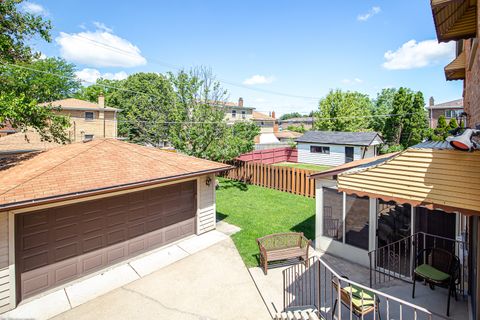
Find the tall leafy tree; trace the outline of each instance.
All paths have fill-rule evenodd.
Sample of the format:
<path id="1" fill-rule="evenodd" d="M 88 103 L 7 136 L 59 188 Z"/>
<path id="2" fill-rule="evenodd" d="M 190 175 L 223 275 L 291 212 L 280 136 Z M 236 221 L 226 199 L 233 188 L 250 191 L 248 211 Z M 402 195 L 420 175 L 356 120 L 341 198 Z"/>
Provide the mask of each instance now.
<path id="1" fill-rule="evenodd" d="M 30 128 L 36 129 L 43 139 L 48 141 L 65 142 L 67 138 L 65 130 L 69 124 L 66 118 L 55 114 L 51 108 L 38 106 L 38 102 L 43 102 L 51 98 L 65 95 L 65 81 L 48 77 L 48 73 L 68 73 L 68 70 L 62 69 L 58 70 L 54 67 L 69 67 L 57 61 L 46 61 L 36 60 L 41 56 L 27 43 L 37 37 L 46 41 L 50 42 L 51 22 L 40 16 L 25 12 L 19 9 L 22 0 L 5 0 L 0 2 L 0 127 L 8 122 L 16 129 L 24 131 Z M 44 69 L 42 71 L 31 71 L 36 68 Z M 70 83 L 72 90 L 76 84 Z M 15 79 L 16 74 L 19 78 Z"/>
<path id="2" fill-rule="evenodd" d="M 187 154 L 213 160 L 229 160 L 243 153 L 253 150 L 254 146 L 254 137 L 259 134 L 259 129 L 253 122 L 240 122 L 228 126 L 225 120 L 225 113 L 221 105 L 226 101 L 227 93 L 216 80 L 211 71 L 205 68 L 196 68 L 189 72 L 181 71 L 176 74 L 169 73 L 169 77 L 176 94 L 176 100 L 169 132 L 170 140 L 177 149 Z"/>
<path id="3" fill-rule="evenodd" d="M 394 88 L 386 88 L 381 91 L 373 102 L 372 107 L 372 118 L 370 118 L 370 128 L 375 131 L 381 133 L 383 137 L 386 131 L 385 124 L 388 117 L 387 115 L 391 114 L 393 109 L 393 101 L 395 94 L 398 91 Z"/>
<path id="4" fill-rule="evenodd" d="M 319 109 L 315 116 L 314 128 L 317 130 L 336 131 L 364 131 L 369 130 L 369 118 L 371 114 L 372 107 L 372 103 L 367 95 L 357 92 L 336 90 L 334 91 L 330 91 L 328 95 L 319 102 Z"/>
<path id="5" fill-rule="evenodd" d="M 388 117 L 385 123 L 385 135 L 384 137 L 389 145 L 400 145 L 405 148 L 420 142 L 428 136 L 428 119 L 427 114 L 424 108 L 424 100 L 422 92 L 412 92 L 412 90 L 401 87 L 395 94 L 393 100 L 392 116 Z"/>
<path id="6" fill-rule="evenodd" d="M 285 120 L 293 118 L 304 117 L 298 112 L 291 112 L 293 113 L 289 113 L 283 114 L 280 118 L 280 120 Z"/>
<path id="7" fill-rule="evenodd" d="M 108 106 L 110 101 L 111 94 L 117 91 L 121 84 L 120 80 L 112 80 L 100 78 L 96 80 L 96 83 L 89 86 L 83 86 L 75 92 L 74 97 L 78 99 L 94 102 L 98 102 L 98 96 L 102 94 L 105 96 L 105 101 Z"/>
<path id="8" fill-rule="evenodd" d="M 118 125 L 119 135 L 123 136 L 133 142 L 156 146 L 160 145 L 169 139 L 169 129 L 168 124 L 172 119 L 172 111 L 175 104 L 175 96 L 172 85 L 167 77 L 161 74 L 155 73 L 137 73 L 129 76 L 127 79 L 116 82 L 116 89 L 108 93 L 106 97 L 106 102 L 111 105 L 122 109 L 118 117 Z M 98 88 L 92 88 L 91 93 L 97 94 Z M 93 95 L 89 98 L 93 99 Z"/>

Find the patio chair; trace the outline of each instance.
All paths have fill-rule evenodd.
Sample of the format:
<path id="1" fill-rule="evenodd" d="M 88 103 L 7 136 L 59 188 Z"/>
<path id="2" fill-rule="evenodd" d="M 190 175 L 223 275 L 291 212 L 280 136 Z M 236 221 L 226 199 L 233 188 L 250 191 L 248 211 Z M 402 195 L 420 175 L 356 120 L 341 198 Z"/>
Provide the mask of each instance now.
<path id="1" fill-rule="evenodd" d="M 416 257 L 415 266 L 416 266 L 413 273 L 413 278 L 412 299 L 415 295 L 415 285 L 417 279 L 422 279 L 429 284 L 431 289 L 433 290 L 435 285 L 448 287 L 447 310 L 447 318 L 450 313 L 450 299 L 451 295 L 455 295 L 455 300 L 457 300 L 456 284 L 460 279 L 460 262 L 458 257 L 446 250 L 439 248 L 428 248 L 420 251 Z M 419 265 L 419 261 L 423 261 L 423 264 Z"/>
<path id="2" fill-rule="evenodd" d="M 379 309 L 379 305 L 380 301 L 378 297 L 376 297 L 374 293 L 354 285 L 348 285 L 341 288 L 340 297 L 341 295 L 341 303 L 347 308 L 359 319 L 363 319 L 367 315 L 373 312 L 376 312 L 379 320 L 381 320 L 381 317 Z M 338 293 L 338 278 L 334 277 L 332 280 L 332 285 Z M 336 299 L 334 305 L 332 313 L 332 320 L 334 320 L 335 313 L 338 302 L 338 294 Z M 349 279 L 345 276 L 342 276 L 342 278 Z"/>

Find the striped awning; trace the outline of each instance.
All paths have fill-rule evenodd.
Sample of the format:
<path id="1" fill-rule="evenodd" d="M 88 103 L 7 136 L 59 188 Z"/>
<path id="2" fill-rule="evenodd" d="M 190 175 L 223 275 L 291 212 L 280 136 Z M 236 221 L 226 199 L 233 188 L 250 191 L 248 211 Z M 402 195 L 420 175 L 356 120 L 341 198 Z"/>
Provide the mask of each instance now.
<path id="1" fill-rule="evenodd" d="M 431 0 L 431 5 L 437 36 L 439 42 L 447 42 L 453 40 L 467 39 L 475 37 L 477 32 L 477 0 Z"/>
<path id="2" fill-rule="evenodd" d="M 444 68 L 445 74 L 447 80 L 461 80 L 465 79 L 466 67 L 466 55 L 464 51 L 462 51 L 455 59 Z"/>
<path id="3" fill-rule="evenodd" d="M 408 203 L 414 206 L 424 206 L 430 209 L 439 209 L 450 212 L 457 212 L 480 215 L 480 151 L 470 152 L 463 152 L 449 148 L 448 149 L 421 148 L 410 148 L 385 162 L 365 169 L 348 171 L 338 175 L 338 189 L 347 193 L 378 198 L 388 201 L 392 200 L 401 203 Z"/>

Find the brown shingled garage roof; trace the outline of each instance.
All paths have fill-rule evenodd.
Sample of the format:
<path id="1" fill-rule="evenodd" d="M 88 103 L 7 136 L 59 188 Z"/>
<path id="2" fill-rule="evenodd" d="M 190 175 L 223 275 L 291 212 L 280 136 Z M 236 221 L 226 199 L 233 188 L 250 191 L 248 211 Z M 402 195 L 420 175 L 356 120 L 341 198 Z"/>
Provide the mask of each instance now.
<path id="1" fill-rule="evenodd" d="M 224 164 L 148 147 L 141 146 L 112 139 L 103 139 L 82 143 L 77 143 L 63 146 L 43 152 L 1 172 L 0 179 L 0 208 L 6 208 L 28 206 L 42 202 L 55 201 L 108 192 L 115 190 L 126 189 L 163 182 L 177 180 L 209 173 L 224 171 L 231 166 Z"/>

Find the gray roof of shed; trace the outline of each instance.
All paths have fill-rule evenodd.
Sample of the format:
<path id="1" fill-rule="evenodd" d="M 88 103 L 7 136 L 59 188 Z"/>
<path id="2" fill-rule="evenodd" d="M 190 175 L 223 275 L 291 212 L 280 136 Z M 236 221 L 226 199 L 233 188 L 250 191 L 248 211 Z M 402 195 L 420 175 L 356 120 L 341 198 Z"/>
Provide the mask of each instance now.
<path id="1" fill-rule="evenodd" d="M 326 131 L 307 131 L 304 135 L 296 139 L 297 142 L 304 143 L 313 143 L 326 144 L 345 145 L 368 146 L 372 144 L 377 138 L 381 144 L 383 140 L 377 132 L 348 132 Z"/>

